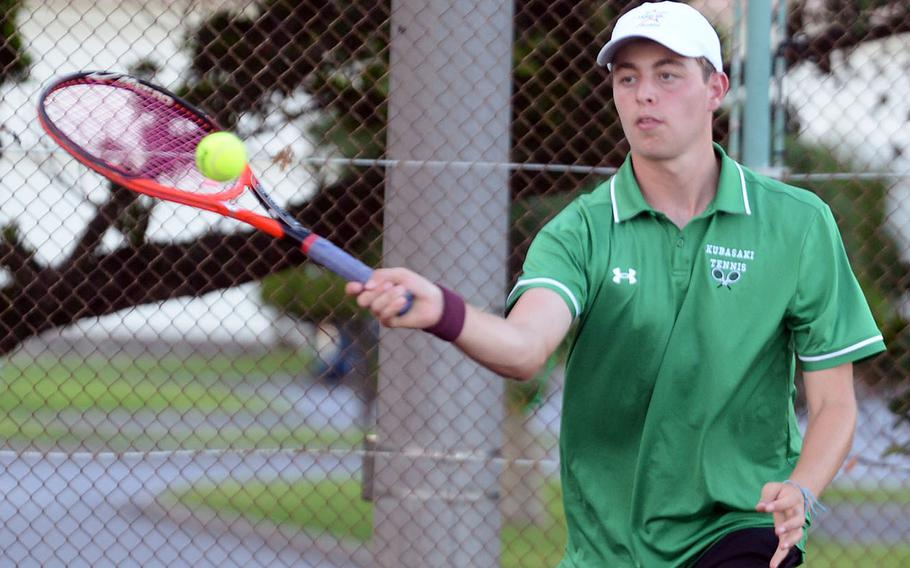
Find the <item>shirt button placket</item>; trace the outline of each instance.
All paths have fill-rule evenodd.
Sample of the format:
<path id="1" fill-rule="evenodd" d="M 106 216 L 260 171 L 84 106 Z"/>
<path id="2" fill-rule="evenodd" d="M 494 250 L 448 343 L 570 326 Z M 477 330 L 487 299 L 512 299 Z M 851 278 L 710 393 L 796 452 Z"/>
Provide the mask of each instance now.
<path id="1" fill-rule="evenodd" d="M 679 293 L 684 294 L 688 286 L 689 269 L 687 261 L 687 255 L 685 249 L 685 239 L 681 232 L 676 235 L 675 242 L 675 250 L 672 255 L 672 276 L 674 285 Z"/>

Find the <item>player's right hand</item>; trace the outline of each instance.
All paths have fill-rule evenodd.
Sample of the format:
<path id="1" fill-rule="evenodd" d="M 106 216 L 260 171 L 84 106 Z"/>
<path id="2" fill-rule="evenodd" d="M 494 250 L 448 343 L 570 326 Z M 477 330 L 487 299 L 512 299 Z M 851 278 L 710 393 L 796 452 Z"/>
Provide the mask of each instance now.
<path id="1" fill-rule="evenodd" d="M 429 327 L 438 322 L 442 315 L 443 307 L 443 296 L 439 286 L 414 272 L 403 268 L 376 269 L 366 283 L 352 282 L 347 283 L 345 290 L 347 294 L 355 297 L 358 305 L 369 310 L 384 326 L 393 328 L 400 327 L 421 329 Z M 413 298 L 413 304 L 405 314 L 399 315 L 407 302 L 406 296 L 409 292 Z"/>
<path id="2" fill-rule="evenodd" d="M 769 564 L 770 568 L 777 568 L 787 557 L 792 547 L 798 545 L 803 536 L 805 520 L 804 497 L 795 484 L 770 482 L 763 486 L 759 503 L 755 506 L 757 511 L 773 513 L 775 532 L 779 538 L 779 544 Z"/>

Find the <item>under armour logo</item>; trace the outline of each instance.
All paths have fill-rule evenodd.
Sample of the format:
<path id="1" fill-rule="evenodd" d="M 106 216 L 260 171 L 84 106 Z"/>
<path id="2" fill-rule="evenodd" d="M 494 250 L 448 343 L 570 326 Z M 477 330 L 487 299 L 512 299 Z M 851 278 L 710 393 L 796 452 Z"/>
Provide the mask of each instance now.
<path id="1" fill-rule="evenodd" d="M 627 272 L 623 272 L 618 266 L 613 269 L 613 277 L 612 281 L 617 284 L 621 283 L 623 280 L 627 280 L 629 284 L 636 284 L 637 280 L 636 276 L 637 272 L 634 268 L 630 268 Z"/>

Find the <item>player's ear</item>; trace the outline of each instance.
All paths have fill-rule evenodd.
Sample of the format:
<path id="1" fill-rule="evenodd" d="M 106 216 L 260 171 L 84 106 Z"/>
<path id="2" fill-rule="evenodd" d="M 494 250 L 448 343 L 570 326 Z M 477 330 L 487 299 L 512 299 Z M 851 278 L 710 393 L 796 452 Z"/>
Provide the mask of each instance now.
<path id="1" fill-rule="evenodd" d="M 725 72 L 720 71 L 711 74 L 707 80 L 708 94 L 709 99 L 708 104 L 712 112 L 717 110 L 721 106 L 730 86 L 729 79 Z"/>

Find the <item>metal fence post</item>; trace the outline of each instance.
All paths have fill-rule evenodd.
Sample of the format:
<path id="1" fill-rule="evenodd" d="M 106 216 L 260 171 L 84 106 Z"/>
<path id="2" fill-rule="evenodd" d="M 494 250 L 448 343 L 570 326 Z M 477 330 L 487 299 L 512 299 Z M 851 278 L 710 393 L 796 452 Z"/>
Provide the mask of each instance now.
<path id="1" fill-rule="evenodd" d="M 505 294 L 509 189 L 507 168 L 489 165 L 508 162 L 509 150 L 512 6 L 493 0 L 400 0 L 392 3 L 388 157 L 394 162 L 387 177 L 384 243 L 385 265 L 405 265 L 462 293 L 469 302 L 484 309 L 501 310 Z M 452 346 L 419 332 L 384 331 L 380 344 L 380 381 L 374 491 L 374 556 L 377 567 L 498 566 L 500 544 L 498 503 L 499 465 L 491 459 L 499 447 L 503 381 L 464 357 Z"/>
<path id="2" fill-rule="evenodd" d="M 745 77 L 746 95 L 743 125 L 743 162 L 753 169 L 764 170 L 770 166 L 771 129 L 771 115 L 769 85 L 769 79 L 771 75 L 771 45 L 770 40 L 772 12 L 770 0 L 749 0 L 747 10 L 747 62 L 745 66 Z"/>

